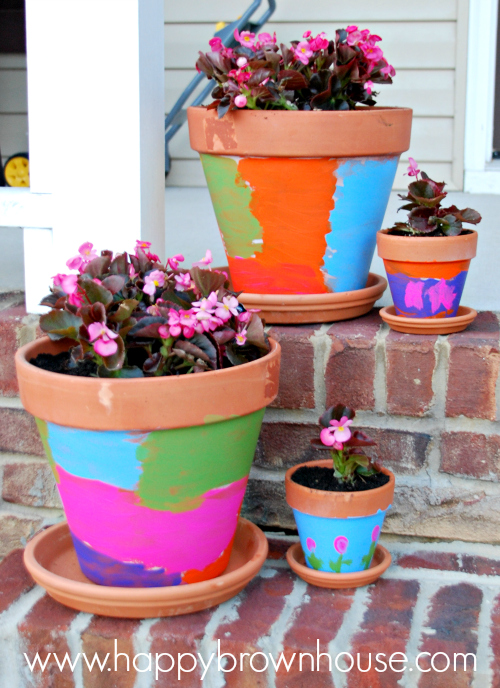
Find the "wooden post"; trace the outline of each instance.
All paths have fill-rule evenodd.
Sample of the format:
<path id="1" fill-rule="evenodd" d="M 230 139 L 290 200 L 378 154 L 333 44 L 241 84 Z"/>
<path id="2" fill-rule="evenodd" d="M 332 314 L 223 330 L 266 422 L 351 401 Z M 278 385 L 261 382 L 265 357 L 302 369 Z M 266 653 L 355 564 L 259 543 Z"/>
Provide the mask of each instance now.
<path id="1" fill-rule="evenodd" d="M 31 185 L 31 194 L 51 194 L 53 198 L 52 240 L 48 240 L 46 227 L 37 239 L 35 226 L 25 233 L 26 289 L 28 308 L 31 312 L 41 312 L 33 305 L 47 292 L 46 273 L 65 272 L 65 261 L 77 252 L 78 246 L 85 241 L 92 241 L 97 249 L 133 250 L 137 238 L 153 241 L 155 252 L 164 257 L 164 95 L 163 0 L 26 0 L 28 93 Z"/>

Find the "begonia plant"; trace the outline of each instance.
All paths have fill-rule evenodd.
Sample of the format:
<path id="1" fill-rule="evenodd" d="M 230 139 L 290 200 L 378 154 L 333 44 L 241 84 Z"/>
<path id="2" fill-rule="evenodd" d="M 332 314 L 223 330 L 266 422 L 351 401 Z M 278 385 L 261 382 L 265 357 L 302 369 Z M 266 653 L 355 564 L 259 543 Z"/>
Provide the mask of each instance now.
<path id="1" fill-rule="evenodd" d="M 482 220 L 481 215 L 475 210 L 468 208 L 460 210 L 454 205 L 445 208 L 441 207 L 441 203 L 448 194 L 444 190 L 445 182 L 435 182 L 424 172 L 419 169 L 416 161 L 410 157 L 407 175 L 416 179 L 409 184 L 407 195 L 398 194 L 402 200 L 408 202 L 398 209 L 410 211 L 406 222 L 396 222 L 393 227 L 389 230 L 388 234 L 405 234 L 415 236 L 459 236 L 463 230 L 463 223 L 476 225 Z"/>
<path id="2" fill-rule="evenodd" d="M 327 409 L 319 419 L 319 423 L 322 428 L 319 439 L 310 440 L 312 445 L 320 449 L 329 449 L 333 460 L 334 476 L 338 481 L 345 483 L 354 483 L 357 476 L 362 478 L 370 476 L 380 472 L 378 467 L 374 461 L 364 453 L 363 447 L 376 445 L 375 441 L 362 431 L 350 428 L 356 412 L 351 408 L 338 404 Z"/>
<path id="3" fill-rule="evenodd" d="M 77 273 L 55 275 L 50 294 L 40 302 L 52 310 L 40 317 L 40 327 L 53 340 L 68 338 L 76 341 L 69 351 L 68 373 L 84 364 L 91 369 L 90 374 L 105 377 L 131 377 L 175 375 L 204 372 L 238 365 L 261 357 L 270 350 L 262 322 L 256 311 L 245 309 L 229 286 L 228 277 L 224 271 L 210 268 L 212 257 L 210 251 L 188 270 L 180 267 L 185 257 L 176 255 L 168 259 L 165 265 L 150 250 L 150 242 L 138 241 L 133 254 L 115 254 L 105 249 L 99 256 L 90 242 L 81 245 L 77 256 L 67 261 L 67 267 Z"/>
<path id="4" fill-rule="evenodd" d="M 282 44 L 278 46 L 275 34 L 263 33 L 256 35 L 247 31 L 233 32 L 238 46 L 233 48 L 225 47 L 218 36 L 209 41 L 211 52 L 201 53 L 195 67 L 217 83 L 212 93 L 213 101 L 207 108 L 217 108 L 219 118 L 230 110 L 243 109 L 328 110 L 353 110 L 358 105 L 375 106 L 374 84 L 390 84 L 395 73 L 394 67 L 387 62 L 379 45 L 381 37 L 352 25 L 344 29 L 337 29 L 334 39 L 328 39 L 324 32 L 314 36 L 307 30 L 301 40 L 293 40 L 289 46 Z"/>

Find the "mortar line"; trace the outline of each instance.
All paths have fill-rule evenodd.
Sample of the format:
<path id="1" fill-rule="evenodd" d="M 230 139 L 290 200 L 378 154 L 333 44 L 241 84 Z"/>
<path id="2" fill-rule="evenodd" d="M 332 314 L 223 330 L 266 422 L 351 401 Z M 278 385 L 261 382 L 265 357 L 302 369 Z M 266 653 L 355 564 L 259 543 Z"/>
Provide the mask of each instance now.
<path id="1" fill-rule="evenodd" d="M 433 400 L 431 407 L 433 411 L 433 415 L 436 419 L 445 420 L 445 412 L 447 389 L 447 385 L 449 366 L 450 346 L 446 336 L 439 335 L 435 343 L 434 348 L 436 359 L 436 363 L 432 377 L 432 382 Z"/>
<path id="2" fill-rule="evenodd" d="M 375 404 L 375 413 L 387 414 L 387 367 L 386 344 L 386 340 L 390 332 L 389 326 L 384 321 L 376 334 L 375 353 L 375 371 L 373 387 Z"/>
<path id="3" fill-rule="evenodd" d="M 152 642 L 152 638 L 150 632 L 152 627 L 161 619 L 157 618 L 150 618 L 148 619 L 143 619 L 135 633 L 133 638 L 134 658 L 140 654 L 144 654 L 149 655 L 151 650 Z M 150 671 L 145 671 L 137 672 L 133 688 L 153 688 L 155 682 L 153 666 Z M 140 669 L 139 661 L 138 665 Z"/>
<path id="4" fill-rule="evenodd" d="M 83 669 L 81 655 L 83 647 L 82 635 L 88 627 L 93 616 L 92 614 L 81 612 L 72 621 L 66 633 L 66 639 L 72 662 L 75 662 L 79 654 L 81 659 L 76 666 L 73 674 L 74 684 L 74 688 L 84 688 Z"/>
<path id="5" fill-rule="evenodd" d="M 492 614 L 494 601 L 496 596 L 494 591 L 487 587 L 483 592 L 483 596 L 478 623 L 478 641 L 476 651 L 476 666 L 478 671 L 474 672 L 472 684 L 471 688 L 481 688 L 492 685 L 493 681 L 493 676 L 492 663 L 494 656 L 490 643 L 493 624 Z"/>
<path id="6" fill-rule="evenodd" d="M 6 397 L 0 396 L 0 408 L 23 409 L 23 406 L 20 397 Z"/>
<path id="7" fill-rule="evenodd" d="M 496 419 L 500 421 L 500 370 L 497 378 L 495 391 L 496 397 Z M 495 316 L 500 327 L 500 313 L 494 313 Z M 498 347 L 500 352 L 500 336 L 499 338 Z"/>
<path id="8" fill-rule="evenodd" d="M 331 323 L 324 323 L 310 338 L 314 350 L 313 367 L 314 391 L 315 415 L 321 415 L 326 407 L 326 382 L 325 378 L 327 365 L 332 345 L 332 339 L 326 334 L 330 328 Z"/>

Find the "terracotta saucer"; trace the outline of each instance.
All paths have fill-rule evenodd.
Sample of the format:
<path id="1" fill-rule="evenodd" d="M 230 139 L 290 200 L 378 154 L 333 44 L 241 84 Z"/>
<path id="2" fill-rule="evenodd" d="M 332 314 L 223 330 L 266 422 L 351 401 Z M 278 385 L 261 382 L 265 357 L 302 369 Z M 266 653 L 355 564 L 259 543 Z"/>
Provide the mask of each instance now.
<path id="1" fill-rule="evenodd" d="M 297 542 L 288 549 L 286 556 L 288 564 L 296 574 L 308 583 L 319 587 L 336 589 L 360 587 L 371 584 L 380 577 L 391 564 L 392 558 L 388 550 L 380 544 L 377 544 L 370 568 L 359 572 L 345 573 L 331 573 L 312 569 L 305 565 L 305 560 L 302 548 L 300 542 Z"/>
<path id="2" fill-rule="evenodd" d="M 435 334 L 449 334 L 462 331 L 473 322 L 477 315 L 477 311 L 469 307 L 461 306 L 458 309 L 458 315 L 450 318 L 409 318 L 396 315 L 394 306 L 380 308 L 380 316 L 393 330 L 405 333 L 430 335 Z"/>
<path id="3" fill-rule="evenodd" d="M 262 318 L 269 324 L 321 323 L 352 319 L 368 313 L 387 288 L 387 282 L 385 278 L 370 272 L 366 287 L 362 289 L 335 293 L 293 295 L 240 293 L 239 299 L 246 308 L 260 308 Z"/>
<path id="4" fill-rule="evenodd" d="M 121 618 L 148 618 L 183 615 L 215 606 L 237 595 L 258 573 L 267 557 L 268 547 L 266 536 L 259 528 L 244 518 L 240 517 L 228 566 L 223 575 L 207 581 L 170 587 L 132 588 L 101 586 L 89 581 L 81 572 L 66 521 L 53 526 L 35 536 L 27 545 L 24 555 L 25 565 L 32 576 L 54 599 L 71 608 L 90 613 Z"/>

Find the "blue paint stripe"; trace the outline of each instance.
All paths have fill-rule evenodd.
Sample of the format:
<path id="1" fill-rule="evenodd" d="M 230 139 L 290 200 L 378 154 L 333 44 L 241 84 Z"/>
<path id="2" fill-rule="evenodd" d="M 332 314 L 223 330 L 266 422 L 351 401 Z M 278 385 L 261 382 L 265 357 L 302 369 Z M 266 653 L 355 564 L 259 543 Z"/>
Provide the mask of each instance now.
<path id="1" fill-rule="evenodd" d="M 338 166 L 336 174 L 338 180 L 334 198 L 335 206 L 330 215 L 331 232 L 326 236 L 327 248 L 324 257 L 324 265 L 325 283 L 331 291 L 337 292 L 360 289 L 365 287 L 376 244 L 376 234 L 381 228 L 400 156 L 375 158 L 357 158 L 347 159 Z"/>
<path id="2" fill-rule="evenodd" d="M 142 469 L 141 464 L 136 457 L 137 446 L 145 437 L 146 433 L 139 433 L 116 431 L 92 431 L 61 426 L 51 423 L 47 423 L 48 431 L 48 441 L 54 460 L 66 471 L 76 476 L 88 479 L 100 481 L 127 490 L 134 490 L 138 482 Z"/>

